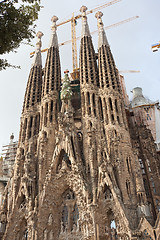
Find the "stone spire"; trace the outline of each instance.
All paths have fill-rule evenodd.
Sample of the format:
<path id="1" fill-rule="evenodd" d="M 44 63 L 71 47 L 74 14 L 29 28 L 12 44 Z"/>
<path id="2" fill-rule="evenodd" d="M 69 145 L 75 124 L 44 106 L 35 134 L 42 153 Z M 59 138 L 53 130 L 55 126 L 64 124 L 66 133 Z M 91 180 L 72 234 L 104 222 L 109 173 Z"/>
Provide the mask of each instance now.
<path id="1" fill-rule="evenodd" d="M 39 33 L 38 31 L 36 35 L 38 38 L 38 40 L 36 44 L 36 48 L 33 62 L 32 66 L 42 66 L 41 52 L 41 48 L 42 44 L 41 39 L 44 34 L 43 33 L 39 31 Z"/>
<path id="2" fill-rule="evenodd" d="M 98 40 L 98 53 L 99 71 L 99 75 L 100 87 L 102 88 L 106 87 L 106 88 L 118 90 L 120 93 L 120 86 L 118 73 L 116 67 L 113 56 L 111 52 L 103 26 L 102 18 L 103 14 L 101 11 L 97 12 L 95 16 L 97 19 L 98 29 L 99 33 Z"/>
<path id="3" fill-rule="evenodd" d="M 60 90 L 61 78 L 61 73 L 60 60 L 59 53 L 58 40 L 56 31 L 57 27 L 56 26 L 56 22 L 58 19 L 58 17 L 54 16 L 53 16 L 51 20 L 53 23 L 51 27 L 52 31 L 51 38 L 48 50 L 47 57 L 44 74 L 43 91 L 43 96 L 44 96 L 50 92 L 53 92 L 54 90 L 58 91 Z"/>
<path id="4" fill-rule="evenodd" d="M 53 23 L 51 26 L 51 28 L 52 32 L 50 41 L 49 45 L 49 49 L 50 47 L 54 47 L 58 48 L 58 40 L 56 30 L 57 30 L 56 21 L 58 21 L 58 17 L 57 16 L 53 16 L 51 19 L 51 20 Z"/>
<path id="5" fill-rule="evenodd" d="M 98 27 L 99 36 L 98 39 L 98 49 L 103 45 L 108 46 L 109 46 L 109 45 L 105 32 L 103 27 L 103 23 L 101 17 L 102 19 L 103 13 L 99 11 L 95 14 L 96 19 L 97 17 Z"/>
<path id="6" fill-rule="evenodd" d="M 90 83 L 96 85 L 94 86 L 99 85 L 98 81 L 97 72 L 97 68 L 96 57 L 92 41 L 90 33 L 89 28 L 87 21 L 86 13 L 87 7 L 83 6 L 82 6 L 80 10 L 82 14 L 82 32 L 81 36 L 80 55 L 80 80 L 81 84 Z"/>
<path id="7" fill-rule="evenodd" d="M 82 25 L 81 38 L 83 38 L 85 36 L 90 36 L 90 33 L 88 24 L 86 14 L 86 12 L 88 8 L 86 6 L 82 6 L 80 9 L 80 10 L 82 14 Z"/>
<path id="8" fill-rule="evenodd" d="M 43 33 L 39 31 L 37 34 L 38 40 L 36 44 L 36 48 L 34 58 L 30 72 L 27 85 L 24 101 L 23 109 L 23 113 L 24 111 L 29 109 L 29 107 L 33 106 L 37 103 L 41 101 L 41 97 L 42 81 L 42 69 L 41 50 L 41 44 L 42 46 L 41 38 L 43 35 Z"/>

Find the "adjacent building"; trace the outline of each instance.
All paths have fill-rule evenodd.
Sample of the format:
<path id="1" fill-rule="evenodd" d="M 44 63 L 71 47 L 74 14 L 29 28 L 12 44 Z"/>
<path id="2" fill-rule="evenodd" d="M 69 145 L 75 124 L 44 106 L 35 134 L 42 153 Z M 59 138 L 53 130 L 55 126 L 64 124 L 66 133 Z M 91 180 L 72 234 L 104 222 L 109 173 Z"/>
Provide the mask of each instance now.
<path id="1" fill-rule="evenodd" d="M 142 91 L 143 90 L 139 87 L 137 87 L 133 89 L 133 98 L 131 102 L 131 108 L 134 114 L 134 120 L 136 124 L 141 124 L 143 123 L 148 128 L 151 130 L 152 135 L 157 147 L 157 151 L 160 151 L 160 108 L 159 101 L 156 101 L 154 102 L 143 96 Z"/>

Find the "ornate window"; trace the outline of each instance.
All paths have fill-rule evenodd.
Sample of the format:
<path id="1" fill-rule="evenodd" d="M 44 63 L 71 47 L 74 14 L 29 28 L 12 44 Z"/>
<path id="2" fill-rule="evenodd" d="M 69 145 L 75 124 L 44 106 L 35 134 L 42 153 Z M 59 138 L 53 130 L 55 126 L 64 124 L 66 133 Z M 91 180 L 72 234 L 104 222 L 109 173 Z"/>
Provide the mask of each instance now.
<path id="1" fill-rule="evenodd" d="M 141 165 L 142 174 L 146 174 L 145 173 L 144 165 L 142 159 L 139 159 L 140 167 Z"/>
<path id="2" fill-rule="evenodd" d="M 147 158 L 147 163 L 149 172 L 151 172 L 150 162 Z"/>
<path id="3" fill-rule="evenodd" d="M 74 192 L 72 190 L 68 189 L 63 195 L 63 200 L 62 216 L 61 225 L 61 233 L 66 232 L 70 232 L 74 229 L 78 227 L 78 223 L 79 215 L 78 206 L 77 206 Z"/>

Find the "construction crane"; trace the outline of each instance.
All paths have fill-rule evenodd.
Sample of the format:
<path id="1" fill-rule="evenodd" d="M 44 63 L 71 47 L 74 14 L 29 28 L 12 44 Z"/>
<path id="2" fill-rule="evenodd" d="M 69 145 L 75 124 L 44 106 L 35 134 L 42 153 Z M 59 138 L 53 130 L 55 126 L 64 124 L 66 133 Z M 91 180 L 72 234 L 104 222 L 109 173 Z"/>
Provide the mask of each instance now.
<path id="1" fill-rule="evenodd" d="M 159 43 L 153 44 L 151 47 L 152 51 L 154 52 L 158 51 L 158 50 L 160 47 L 160 40 Z"/>
<path id="2" fill-rule="evenodd" d="M 76 42 L 81 38 L 80 36 L 76 38 L 76 40 L 74 40 L 74 51 L 73 48 L 73 40 L 68 40 L 64 42 L 59 44 L 59 46 L 63 46 L 67 44 L 72 43 L 72 61 L 73 59 L 73 55 L 75 60 L 76 58 L 76 63 L 77 61 L 77 49 Z M 111 25 L 104 27 L 105 30 L 111 29 L 112 28 L 117 27 L 123 24 L 127 23 L 136 19 L 140 17 L 138 16 L 133 16 L 133 17 L 123 20 L 117 23 L 115 23 Z M 73 70 L 74 72 L 77 68 L 76 69 L 77 65 L 73 64 Z M 96 31 L 91 32 L 91 35 L 95 34 L 99 31 L 98 30 L 94 30 Z M 30 57 L 33 57 L 35 52 L 35 51 L 31 53 L 30 52 Z M 46 49 L 41 50 L 41 52 L 45 52 L 49 49 L 48 48 L 44 48 Z"/>
<path id="3" fill-rule="evenodd" d="M 130 18 L 129 18 L 121 21 L 117 23 L 115 23 L 111 25 L 104 27 L 105 30 L 112 29 L 110 28 L 118 27 L 118 26 L 123 24 L 134 20 L 138 18 L 139 18 L 139 16 L 135 16 Z M 59 44 L 59 46 L 62 46 L 68 44 L 72 42 L 72 40 L 68 40 L 64 42 Z M 98 33 L 98 30 L 96 30 L 90 33 L 92 35 Z M 78 40 L 82 37 L 80 36 L 75 39 Z M 47 50 L 46 48 L 45 51 Z M 31 53 L 32 54 L 35 52 Z"/>
<path id="4" fill-rule="evenodd" d="M 71 31 L 72 41 L 71 39 L 72 45 L 72 57 L 73 71 L 77 71 L 75 70 L 78 69 L 77 54 L 77 45 L 76 40 L 77 42 L 76 33 L 76 25 L 77 19 L 81 18 L 82 16 L 81 14 L 74 16 L 74 13 L 73 13 L 71 18 L 69 18 L 69 19 L 59 23 L 58 25 L 57 23 L 57 27 L 58 27 L 65 24 L 69 22 L 71 22 Z M 99 10 L 112 5 L 121 1 L 123 0 L 112 0 L 112 1 L 105 3 L 102 5 L 98 6 L 93 9 L 90 10 L 86 12 L 87 15 L 91 13 L 95 12 Z M 46 49 L 42 50 L 42 52 L 44 52 L 48 50 L 49 49 Z M 31 55 L 35 54 L 34 53 L 34 52 L 30 54 Z"/>
<path id="5" fill-rule="evenodd" d="M 65 21 L 61 22 L 56 26 L 60 26 L 69 22 L 71 22 L 71 29 L 72 45 L 72 57 L 73 71 L 76 71 L 78 69 L 77 54 L 77 47 L 76 40 L 77 42 L 76 35 L 76 27 L 77 19 L 81 18 L 82 15 L 80 14 L 76 16 L 75 17 L 73 12 L 72 17 L 73 18 L 71 18 Z M 99 10 L 112 5 L 121 1 L 123 0 L 113 0 L 111 1 L 106 3 L 102 5 L 98 6 L 93 9 L 90 10 L 86 12 L 87 15 L 91 13 L 95 12 Z"/>
<path id="6" fill-rule="evenodd" d="M 138 70 L 121 70 L 119 71 L 120 75 L 122 73 L 140 73 L 140 71 Z"/>

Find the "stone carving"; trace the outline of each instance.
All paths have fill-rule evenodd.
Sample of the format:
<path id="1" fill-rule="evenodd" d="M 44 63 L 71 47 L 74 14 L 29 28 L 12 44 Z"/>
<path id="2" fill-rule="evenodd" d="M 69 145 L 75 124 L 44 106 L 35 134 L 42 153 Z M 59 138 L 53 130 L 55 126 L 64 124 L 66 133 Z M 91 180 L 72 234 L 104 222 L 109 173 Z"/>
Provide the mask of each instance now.
<path id="1" fill-rule="evenodd" d="M 48 224 L 50 227 L 53 223 L 53 217 L 51 213 L 48 218 Z"/>

